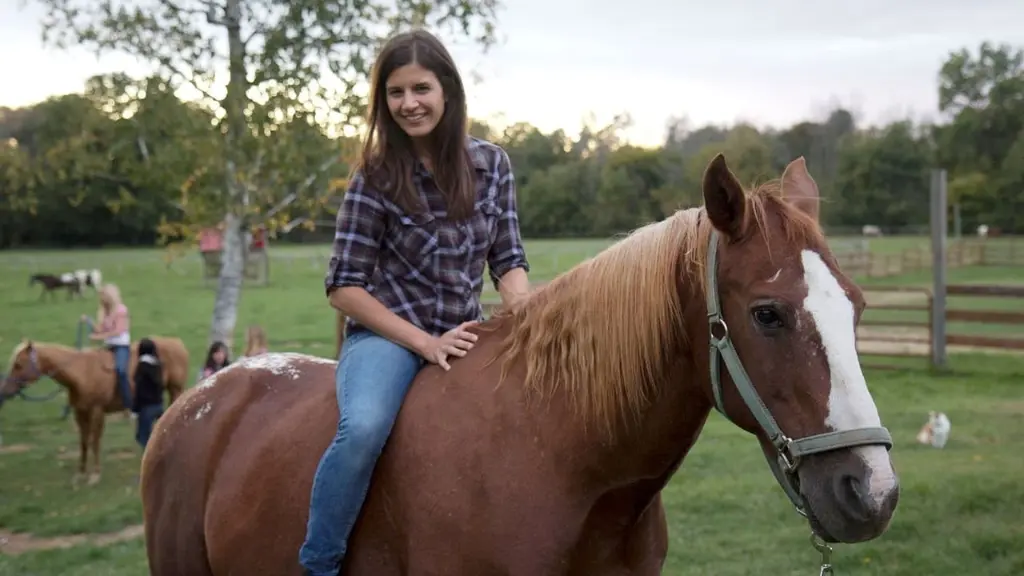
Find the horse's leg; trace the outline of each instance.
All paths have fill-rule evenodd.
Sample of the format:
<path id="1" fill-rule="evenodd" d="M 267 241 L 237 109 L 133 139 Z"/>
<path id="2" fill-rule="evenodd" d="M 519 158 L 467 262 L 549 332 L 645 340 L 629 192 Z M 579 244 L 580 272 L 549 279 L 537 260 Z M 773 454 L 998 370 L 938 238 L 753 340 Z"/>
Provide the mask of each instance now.
<path id="1" fill-rule="evenodd" d="M 88 484 L 93 485 L 99 482 L 101 477 L 100 445 L 105 423 L 105 415 L 102 408 L 95 408 L 92 413 L 90 431 L 90 436 L 93 460 L 93 471 L 88 478 Z"/>
<path id="2" fill-rule="evenodd" d="M 167 390 L 169 397 L 168 407 L 176 401 L 178 397 L 182 394 L 184 390 L 184 386 L 176 382 L 168 382 L 167 386 Z"/>
<path id="3" fill-rule="evenodd" d="M 73 484 L 77 485 L 82 479 L 85 476 L 90 432 L 90 411 L 75 408 L 74 413 L 79 434 L 80 446 L 80 453 L 78 469 L 73 478 Z"/>

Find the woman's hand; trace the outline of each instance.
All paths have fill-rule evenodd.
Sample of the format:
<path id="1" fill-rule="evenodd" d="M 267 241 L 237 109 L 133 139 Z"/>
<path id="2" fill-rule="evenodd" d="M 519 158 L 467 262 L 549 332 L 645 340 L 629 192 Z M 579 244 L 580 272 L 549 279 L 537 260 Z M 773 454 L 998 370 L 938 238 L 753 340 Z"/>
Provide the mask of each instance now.
<path id="1" fill-rule="evenodd" d="M 436 364 L 447 371 L 451 368 L 447 360 L 449 356 L 464 357 L 474 346 L 479 336 L 466 330 L 467 327 L 477 324 L 476 320 L 462 324 L 438 337 L 430 337 L 420 355 L 427 361 Z"/>

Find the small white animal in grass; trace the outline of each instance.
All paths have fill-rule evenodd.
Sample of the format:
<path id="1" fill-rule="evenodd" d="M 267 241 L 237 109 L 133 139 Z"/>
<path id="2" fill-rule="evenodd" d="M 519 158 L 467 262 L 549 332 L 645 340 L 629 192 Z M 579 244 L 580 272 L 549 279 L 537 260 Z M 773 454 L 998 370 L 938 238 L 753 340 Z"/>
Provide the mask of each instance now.
<path id="1" fill-rule="evenodd" d="M 922 427 L 917 436 L 917 441 L 922 444 L 929 445 L 936 448 L 943 448 L 947 443 L 951 427 L 950 419 L 943 413 L 941 412 L 929 411 L 929 421 Z"/>

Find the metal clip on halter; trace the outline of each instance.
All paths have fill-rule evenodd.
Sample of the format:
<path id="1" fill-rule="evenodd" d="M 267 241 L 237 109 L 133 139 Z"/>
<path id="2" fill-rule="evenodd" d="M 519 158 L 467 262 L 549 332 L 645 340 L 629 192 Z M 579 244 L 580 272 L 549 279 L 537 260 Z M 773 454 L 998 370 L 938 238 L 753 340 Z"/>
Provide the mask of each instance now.
<path id="1" fill-rule="evenodd" d="M 819 539 L 816 534 L 812 532 L 810 540 L 812 545 L 821 555 L 821 564 L 819 576 L 834 576 L 834 571 L 831 562 L 832 548 L 825 542 Z"/>

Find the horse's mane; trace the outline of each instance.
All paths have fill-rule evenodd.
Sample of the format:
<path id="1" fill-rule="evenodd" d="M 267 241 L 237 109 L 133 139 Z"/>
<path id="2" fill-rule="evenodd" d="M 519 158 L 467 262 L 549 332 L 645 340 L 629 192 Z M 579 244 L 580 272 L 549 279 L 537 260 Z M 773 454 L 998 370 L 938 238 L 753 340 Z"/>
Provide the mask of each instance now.
<path id="1" fill-rule="evenodd" d="M 7 370 L 11 370 L 17 357 L 28 348 L 30 344 L 36 348 L 44 347 L 48 349 L 58 350 L 68 352 L 78 352 L 79 350 L 75 348 L 61 344 L 26 340 L 19 343 L 15 346 L 10 356 L 6 366 Z"/>
<path id="2" fill-rule="evenodd" d="M 630 414 L 637 418 L 655 393 L 657 378 L 675 350 L 690 337 L 684 332 L 683 305 L 678 288 L 680 281 L 691 285 L 694 296 L 705 302 L 704 274 L 706 267 L 708 241 L 713 228 L 703 208 L 682 209 L 664 220 L 639 228 L 594 257 L 579 264 L 533 293 L 523 305 L 496 315 L 512 326 L 503 344 L 504 357 L 503 379 L 514 360 L 525 361 L 525 388 L 528 393 L 549 394 L 560 388 L 570 399 L 578 416 L 587 424 L 594 424 L 607 431 Z M 771 206 L 781 218 L 783 232 L 788 239 L 803 243 L 822 234 L 816 221 L 783 200 L 779 182 L 771 181 L 746 194 L 753 225 L 767 241 L 767 208 Z"/>
<path id="3" fill-rule="evenodd" d="M 5 367 L 8 371 L 12 370 L 16 359 L 28 346 L 28 342 L 24 341 L 17 344 L 14 348 L 11 354 Z"/>

